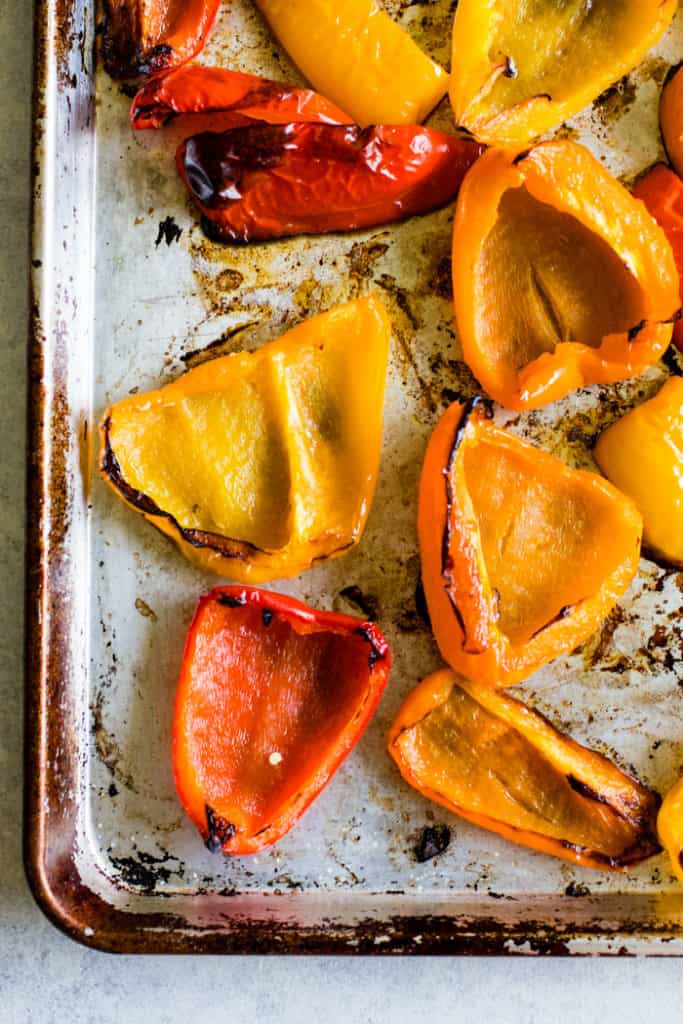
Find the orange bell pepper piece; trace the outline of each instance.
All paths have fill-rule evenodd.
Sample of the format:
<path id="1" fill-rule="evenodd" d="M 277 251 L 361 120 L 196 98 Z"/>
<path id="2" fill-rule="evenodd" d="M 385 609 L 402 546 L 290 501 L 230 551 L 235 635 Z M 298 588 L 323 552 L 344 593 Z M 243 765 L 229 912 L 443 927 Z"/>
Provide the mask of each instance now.
<path id="1" fill-rule="evenodd" d="M 674 565 L 683 566 L 683 377 L 670 377 L 654 398 L 640 405 L 610 427 L 600 436 L 594 451 L 595 460 L 607 478 L 634 501 L 642 515 L 644 523 L 644 542 L 647 548 Z"/>
<path id="2" fill-rule="evenodd" d="M 345 615 L 315 610 L 290 597 L 249 588 L 218 587 L 201 598 L 188 635 L 176 697 L 173 733 L 173 761 L 177 792 L 184 807 L 203 835 L 210 851 L 249 855 L 273 844 L 288 832 L 328 782 L 362 735 L 386 686 L 390 667 L 389 648 L 376 625 Z"/>
<path id="3" fill-rule="evenodd" d="M 468 678 L 493 686 L 512 686 L 561 654 L 569 652 L 590 636 L 627 588 L 638 568 L 643 522 L 634 504 L 598 475 L 569 468 L 561 460 L 517 438 L 493 423 L 487 402 L 478 398 L 466 406 L 452 404 L 439 422 L 428 445 L 420 483 L 418 526 L 424 589 L 434 635 L 444 660 Z"/>
<path id="4" fill-rule="evenodd" d="M 558 732 L 540 713 L 507 695 L 443 670 L 425 679 L 406 699 L 393 723 L 389 739 L 389 751 L 406 781 L 423 795 L 473 823 L 494 832 L 511 841 L 589 868 L 626 869 L 659 852 L 655 828 L 658 796 L 624 773 L 607 759 Z"/>
<path id="5" fill-rule="evenodd" d="M 373 124 L 402 125 L 421 122 L 445 95 L 448 85 L 448 75 L 441 67 L 424 54 L 408 34 L 373 0 L 309 0 L 305 4 L 288 0 L 255 0 L 277 38 L 302 73 L 316 89 L 350 114 L 356 123 L 365 126 Z"/>
<path id="6" fill-rule="evenodd" d="M 683 275 L 683 182 L 678 175 L 663 164 L 658 164 L 639 180 L 633 190 L 634 196 L 644 202 L 649 212 L 664 232 L 671 246 L 679 273 L 679 277 Z M 683 320 L 678 319 L 674 325 L 673 340 L 679 350 L 683 351 Z M 679 292 L 679 300 L 683 303 L 683 280 Z"/>
<path id="7" fill-rule="evenodd" d="M 103 49 L 105 68 L 113 78 L 128 78 L 146 74 L 154 74 L 180 65 L 196 56 L 204 46 L 220 7 L 220 0 L 104 0 L 104 36 Z"/>
<path id="8" fill-rule="evenodd" d="M 546 142 L 519 156 L 490 149 L 471 167 L 460 190 L 453 235 L 453 275 L 455 311 L 464 358 L 489 395 L 510 409 L 529 410 L 551 402 L 586 384 L 615 382 L 635 376 L 660 358 L 672 338 L 671 320 L 679 309 L 679 278 L 670 244 L 647 210 L 583 147 L 570 141 Z"/>
<path id="9" fill-rule="evenodd" d="M 660 126 L 667 155 L 677 174 L 683 174 L 683 73 L 683 67 L 679 65 L 671 71 L 663 89 L 660 102 Z"/>
<path id="10" fill-rule="evenodd" d="M 237 353 L 206 362 L 157 391 L 127 397 L 105 412 L 101 425 L 101 473 L 116 494 L 177 543 L 182 553 L 200 566 L 245 583 L 295 576 L 319 559 L 340 555 L 359 541 L 368 516 L 380 462 L 384 390 L 391 332 L 389 317 L 379 298 L 371 296 L 321 314 L 254 352 Z"/>
<path id="11" fill-rule="evenodd" d="M 451 97 L 457 123 L 469 129 L 479 140 L 491 145 L 520 147 L 557 126 L 591 102 L 608 87 L 635 68 L 668 27 L 678 7 L 678 0 L 593 0 L 589 3 L 536 0 L 532 3 L 515 0 L 460 0 L 456 10 L 453 34 Z"/>
<path id="12" fill-rule="evenodd" d="M 657 821 L 657 830 L 662 844 L 669 855 L 673 872 L 683 884 L 683 779 L 680 779 L 666 795 L 660 810 Z"/>

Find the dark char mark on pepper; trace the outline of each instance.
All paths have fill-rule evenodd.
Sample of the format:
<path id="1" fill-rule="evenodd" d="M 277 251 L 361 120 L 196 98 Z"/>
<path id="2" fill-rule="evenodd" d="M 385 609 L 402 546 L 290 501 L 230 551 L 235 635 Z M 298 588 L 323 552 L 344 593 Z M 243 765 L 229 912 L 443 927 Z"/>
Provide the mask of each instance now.
<path id="1" fill-rule="evenodd" d="M 264 608 L 262 611 L 262 617 L 263 623 L 266 628 L 269 627 L 274 617 L 273 611 Z"/>
<path id="2" fill-rule="evenodd" d="M 217 600 L 219 604 L 232 608 L 240 607 L 246 605 L 246 600 L 242 597 L 237 597 L 225 594 L 221 594 Z"/>
<path id="3" fill-rule="evenodd" d="M 440 824 L 433 826 L 428 826 L 423 829 L 419 840 L 414 849 L 414 853 L 418 863 L 424 863 L 435 858 L 447 850 L 451 841 L 451 830 L 446 824 Z"/>
<path id="4" fill-rule="evenodd" d="M 355 635 L 361 636 L 371 647 L 371 651 L 368 657 L 368 663 L 371 673 L 374 669 L 374 666 L 380 661 L 384 660 L 386 656 L 386 652 L 378 643 L 374 635 L 370 624 L 368 623 L 359 627 L 354 631 Z"/>
<path id="5" fill-rule="evenodd" d="M 219 853 L 224 843 L 234 836 L 236 830 L 234 825 L 216 814 L 214 810 L 207 804 L 205 809 L 208 831 L 208 835 L 206 841 L 206 847 L 212 853 Z"/>

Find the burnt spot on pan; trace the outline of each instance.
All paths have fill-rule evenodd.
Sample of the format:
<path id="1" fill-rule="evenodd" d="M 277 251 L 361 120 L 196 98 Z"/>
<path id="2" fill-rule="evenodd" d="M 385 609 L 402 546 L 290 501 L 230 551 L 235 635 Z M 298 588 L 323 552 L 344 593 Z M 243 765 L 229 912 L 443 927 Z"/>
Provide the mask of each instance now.
<path id="1" fill-rule="evenodd" d="M 377 621 L 379 617 L 379 601 L 374 595 L 364 592 L 356 583 L 343 588 L 339 593 L 339 597 L 361 612 L 368 621 Z"/>
<path id="2" fill-rule="evenodd" d="M 445 824 L 437 824 L 424 827 L 414 848 L 414 856 L 418 863 L 425 863 L 434 859 L 442 854 L 449 848 L 452 837 L 451 829 Z"/>
<path id="3" fill-rule="evenodd" d="M 597 115 L 606 126 L 619 119 L 630 110 L 636 100 L 637 92 L 636 83 L 627 75 L 605 91 L 594 101 L 593 108 Z"/>
<path id="4" fill-rule="evenodd" d="M 234 353 L 243 350 L 242 336 L 251 329 L 258 326 L 258 322 L 253 320 L 229 328 L 222 333 L 220 337 L 212 341 L 203 347 L 183 354 L 180 358 L 189 370 L 209 360 Z"/>
<path id="5" fill-rule="evenodd" d="M 179 242 L 184 230 L 178 226 L 173 216 L 167 216 L 165 219 L 159 222 L 158 231 L 155 243 L 157 249 L 165 240 L 167 247 L 170 247 L 173 242 Z"/>

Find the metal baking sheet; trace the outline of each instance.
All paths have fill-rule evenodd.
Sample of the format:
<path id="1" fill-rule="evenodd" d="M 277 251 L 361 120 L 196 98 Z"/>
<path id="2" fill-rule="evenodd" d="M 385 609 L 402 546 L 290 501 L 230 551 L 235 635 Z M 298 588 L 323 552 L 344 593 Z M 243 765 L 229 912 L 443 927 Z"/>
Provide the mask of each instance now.
<path id="1" fill-rule="evenodd" d="M 683 953 L 683 897 L 663 855 L 624 875 L 586 871 L 505 842 L 431 805 L 403 783 L 384 749 L 388 726 L 403 696 L 440 661 L 415 599 L 419 568 L 415 529 L 417 481 L 426 440 L 441 412 L 454 397 L 474 395 L 477 385 L 462 361 L 453 325 L 449 262 L 452 208 L 387 229 L 241 248 L 222 248 L 204 239 L 173 168 L 172 132 L 133 136 L 127 124 L 128 99 L 96 64 L 96 13 L 85 0 L 39 0 L 36 25 L 35 176 L 28 581 L 28 669 L 26 862 L 36 897 L 53 920 L 74 937 L 101 949 L 150 952 L 547 953 Z M 322 607 L 354 611 L 340 592 L 351 585 L 375 602 L 396 663 L 381 707 L 361 743 L 298 826 L 272 850 L 246 859 L 217 858 L 206 851 L 175 798 L 169 753 L 172 700 L 186 628 L 199 594 L 218 581 L 191 568 L 165 539 L 116 500 L 96 477 L 96 424 L 105 405 L 135 390 L 156 387 L 204 357 L 260 345 L 313 313 L 374 288 L 388 304 L 394 326 L 381 477 L 365 537 L 355 552 L 277 587 Z M 683 576 L 643 559 L 639 579 L 593 639 L 531 678 L 523 692 L 560 726 L 664 791 L 683 765 Z M 627 183 L 661 156 L 656 103 L 666 72 L 683 54 L 683 14 L 645 63 L 559 131 L 588 145 Z M 499 410 L 498 421 L 577 466 L 592 466 L 591 446 L 600 430 L 656 389 L 666 371 L 661 365 L 628 384 L 586 389 L 540 412 L 518 416 Z M 290 81 L 298 78 L 248 0 L 227 1 L 203 59 Z M 384 6 L 441 62 L 449 59 L 451 0 L 415 4 L 388 0 Z M 446 821 L 453 832 L 450 847 L 441 857 L 420 865 L 414 851 L 423 828 Z M 439 127 L 451 124 L 446 102 L 431 119 Z"/>

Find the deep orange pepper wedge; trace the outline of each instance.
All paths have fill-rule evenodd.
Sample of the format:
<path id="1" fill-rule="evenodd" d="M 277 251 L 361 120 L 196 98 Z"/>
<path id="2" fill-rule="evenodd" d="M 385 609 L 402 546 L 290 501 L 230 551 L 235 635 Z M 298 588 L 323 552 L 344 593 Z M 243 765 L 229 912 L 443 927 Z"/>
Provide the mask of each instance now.
<path id="1" fill-rule="evenodd" d="M 290 597 L 250 588 L 218 587 L 201 598 L 188 635 L 176 697 L 173 733 L 173 763 L 178 796 L 211 851 L 237 855 L 256 853 L 285 836 L 324 787 L 362 735 L 373 714 L 389 677 L 390 657 L 387 644 L 376 625 L 346 615 L 317 611 Z"/>
<path id="2" fill-rule="evenodd" d="M 424 590 L 435 638 L 444 660 L 468 678 L 494 687 L 512 685 L 588 638 L 627 588 L 638 568 L 643 523 L 634 503 L 597 474 L 573 470 L 557 458 L 517 438 L 493 423 L 489 403 L 477 398 L 466 406 L 452 404 L 439 422 L 427 447 L 420 484 L 418 526 Z"/>
<path id="3" fill-rule="evenodd" d="M 141 75 L 154 74 L 180 65 L 196 56 L 204 46 L 220 7 L 220 0 L 105 0 L 104 40 L 103 47 L 105 68 L 113 78 L 133 78 Z"/>
<path id="4" fill-rule="evenodd" d="M 457 123 L 469 129 L 479 140 L 490 145 L 520 147 L 557 126 L 587 105 L 608 87 L 635 68 L 668 27 L 678 7 L 678 0 L 572 0 L 563 3 L 556 0 L 460 0 L 455 13 L 450 94 Z"/>
<path id="5" fill-rule="evenodd" d="M 465 360 L 488 394 L 506 407 L 517 410 L 536 409 L 588 384 L 616 382 L 639 374 L 662 355 L 672 338 L 672 320 L 679 310 L 679 278 L 669 241 L 649 213 L 584 147 L 569 141 L 546 142 L 521 155 L 490 149 L 470 168 L 459 193 L 453 236 L 453 274 L 455 313 Z"/>
<path id="6" fill-rule="evenodd" d="M 683 174 L 683 66 L 679 65 L 670 72 L 663 89 L 660 102 L 660 125 L 665 148 L 669 159 L 677 174 Z"/>
<path id="7" fill-rule="evenodd" d="M 678 780 L 665 796 L 657 820 L 657 828 L 659 837 L 670 858 L 672 870 L 680 882 L 683 883 L 683 778 Z"/>
<path id="8" fill-rule="evenodd" d="M 683 273 L 683 180 L 669 168 L 662 164 L 657 164 L 637 182 L 633 190 L 633 195 L 644 203 L 650 213 L 665 233 L 672 249 L 680 277 Z M 673 339 L 678 349 L 683 352 L 683 319 L 678 319 L 674 326 Z M 683 293 L 678 295 L 683 301 Z M 680 291 L 683 292 L 683 282 Z"/>
<path id="9" fill-rule="evenodd" d="M 504 693 L 462 678 L 444 669 L 421 682 L 405 700 L 391 728 L 388 749 L 406 781 L 423 795 L 475 824 L 515 842 L 580 865 L 600 869 L 626 869 L 659 852 L 655 823 L 659 800 L 656 794 L 618 769 L 612 762 L 559 732 L 544 716 Z"/>

